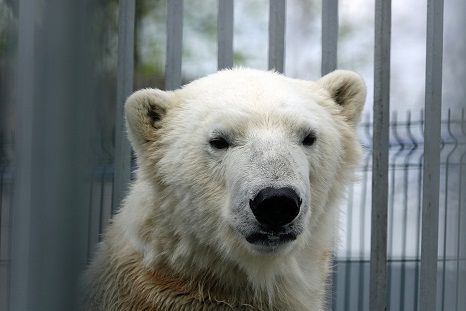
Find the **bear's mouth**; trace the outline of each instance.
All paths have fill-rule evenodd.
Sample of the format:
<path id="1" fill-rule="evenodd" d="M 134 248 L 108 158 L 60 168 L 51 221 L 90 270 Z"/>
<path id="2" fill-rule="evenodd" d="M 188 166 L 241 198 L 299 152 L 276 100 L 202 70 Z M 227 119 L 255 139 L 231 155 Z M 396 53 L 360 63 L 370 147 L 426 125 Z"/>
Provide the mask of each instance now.
<path id="1" fill-rule="evenodd" d="M 293 233 L 286 233 L 264 232 L 257 232 L 250 235 L 246 236 L 246 240 L 251 244 L 256 246 L 260 246 L 270 248 L 274 248 L 282 244 L 288 243 L 297 239 L 297 235 Z"/>

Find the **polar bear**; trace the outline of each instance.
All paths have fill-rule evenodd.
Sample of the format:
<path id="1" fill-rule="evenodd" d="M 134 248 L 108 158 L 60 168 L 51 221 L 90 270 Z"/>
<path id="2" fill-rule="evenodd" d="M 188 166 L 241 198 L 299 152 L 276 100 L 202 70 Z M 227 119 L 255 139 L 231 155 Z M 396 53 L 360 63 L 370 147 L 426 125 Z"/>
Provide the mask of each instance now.
<path id="1" fill-rule="evenodd" d="M 192 82 L 175 92 L 150 89 L 138 90 L 126 100 L 125 111 L 129 138 L 137 158 L 138 169 L 129 193 L 105 234 L 94 259 L 86 273 L 85 298 L 86 310 L 154 310 L 158 311 L 231 310 L 254 310 L 307 311 L 324 309 L 326 282 L 330 269 L 329 264 L 338 224 L 338 206 L 347 186 L 353 179 L 354 170 L 362 152 L 355 132 L 367 93 L 361 76 L 349 71 L 335 71 L 314 82 L 292 79 L 277 73 L 243 68 L 222 71 Z"/>

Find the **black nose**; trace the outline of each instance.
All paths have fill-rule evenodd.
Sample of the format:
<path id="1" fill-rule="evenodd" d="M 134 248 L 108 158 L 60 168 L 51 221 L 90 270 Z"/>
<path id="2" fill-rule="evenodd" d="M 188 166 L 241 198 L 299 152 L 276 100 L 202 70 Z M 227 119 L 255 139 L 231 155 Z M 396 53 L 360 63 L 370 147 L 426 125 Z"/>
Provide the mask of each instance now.
<path id="1" fill-rule="evenodd" d="M 273 188 L 269 187 L 261 190 L 254 199 L 250 200 L 250 207 L 257 220 L 262 224 L 268 227 L 278 227 L 290 223 L 299 213 L 302 201 L 298 194 L 292 189 L 288 187 L 280 188 Z"/>

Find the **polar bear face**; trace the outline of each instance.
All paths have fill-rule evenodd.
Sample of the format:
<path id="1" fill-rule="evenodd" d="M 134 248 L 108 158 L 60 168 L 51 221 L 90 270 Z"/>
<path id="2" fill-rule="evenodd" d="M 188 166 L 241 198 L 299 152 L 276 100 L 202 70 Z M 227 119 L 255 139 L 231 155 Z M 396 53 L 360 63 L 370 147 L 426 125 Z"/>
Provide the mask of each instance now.
<path id="1" fill-rule="evenodd" d="M 171 92 L 149 89 L 138 91 L 129 98 L 126 104 L 126 115 L 130 138 L 138 159 L 138 180 L 144 181 L 161 201 L 152 205 L 146 212 L 155 215 L 154 232 L 165 225 L 164 234 L 186 242 L 175 252 L 186 255 L 196 249 L 185 250 L 191 246 L 202 245 L 238 262 L 244 261 L 244 256 L 282 256 L 303 248 L 315 237 L 314 229 L 330 209 L 337 209 L 332 202 L 342 193 L 361 152 L 355 132 L 365 98 L 365 85 L 357 74 L 345 71 L 336 71 L 315 82 L 290 79 L 276 73 L 244 69 L 223 71 L 195 81 L 181 89 Z"/>

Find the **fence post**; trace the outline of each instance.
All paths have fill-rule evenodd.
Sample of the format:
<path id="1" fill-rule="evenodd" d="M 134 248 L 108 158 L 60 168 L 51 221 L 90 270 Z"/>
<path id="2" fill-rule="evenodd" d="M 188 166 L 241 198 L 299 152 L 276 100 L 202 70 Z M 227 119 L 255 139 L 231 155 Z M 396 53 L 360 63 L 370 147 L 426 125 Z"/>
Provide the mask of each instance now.
<path id="1" fill-rule="evenodd" d="M 321 73 L 322 77 L 326 74 L 335 70 L 337 66 L 337 57 L 338 35 L 339 22 L 338 17 L 338 0 L 324 0 L 322 4 L 322 50 Z"/>
<path id="2" fill-rule="evenodd" d="M 34 61 L 35 55 L 34 51 L 36 10 L 36 0 L 21 0 L 19 4 L 18 33 L 18 76 L 17 81 L 21 81 L 21 91 L 17 95 L 16 115 L 22 117 L 21 126 L 16 127 L 16 172 L 15 180 L 16 184 L 15 191 L 14 209 L 12 211 L 12 240 L 10 290 L 10 310 L 28 310 L 35 301 L 31 296 L 32 272 L 30 253 L 32 244 L 31 233 L 33 189 L 31 174 L 33 161 L 32 142 L 33 135 L 34 89 Z"/>
<path id="3" fill-rule="evenodd" d="M 167 5 L 167 48 L 166 59 L 165 82 L 165 90 L 174 90 L 178 88 L 182 85 L 182 46 L 183 24 L 183 0 L 168 0 Z"/>
<path id="4" fill-rule="evenodd" d="M 234 18 L 234 0 L 230 0 L 226 1 L 220 0 L 218 2 L 217 30 L 218 50 L 218 70 L 226 68 L 233 68 L 233 40 Z"/>
<path id="5" fill-rule="evenodd" d="M 322 44 L 321 75 L 323 76 L 335 70 L 337 66 L 337 56 L 338 34 L 339 23 L 338 18 L 338 0 L 323 0 L 322 5 Z M 333 264 L 333 270 L 331 275 L 327 281 L 327 291 L 328 295 L 326 300 L 328 309 L 331 310 L 335 309 L 335 296 L 333 292 L 336 287 L 336 282 L 335 277 L 337 273 L 337 265 Z M 332 261 L 335 262 L 335 256 L 333 256 Z"/>
<path id="6" fill-rule="evenodd" d="M 116 211 L 126 192 L 130 181 L 131 167 L 131 148 L 128 138 L 127 140 L 124 112 L 124 105 L 126 98 L 133 92 L 134 64 L 134 35 L 135 13 L 135 0 L 120 0 L 119 6 L 118 45 L 118 61 L 117 92 L 115 134 L 114 167 L 113 194 L 112 195 L 112 213 Z M 111 215 L 103 215 L 109 219 Z"/>
<path id="7" fill-rule="evenodd" d="M 268 65 L 269 70 L 273 69 L 277 71 L 282 73 L 284 72 L 285 50 L 285 37 L 286 15 L 286 0 L 271 0 L 269 3 L 270 7 L 269 16 L 269 24 Z"/>
<path id="8" fill-rule="evenodd" d="M 389 152 L 389 117 L 390 109 L 389 105 L 390 93 L 390 54 L 391 32 L 391 0 L 376 0 L 375 9 L 375 49 L 374 56 L 375 60 L 374 71 L 373 137 L 373 163 L 372 186 L 371 244 L 370 285 L 369 310 L 386 311 L 387 289 L 387 219 L 388 197 L 388 174 Z"/>
<path id="9" fill-rule="evenodd" d="M 438 240 L 439 210 L 440 158 L 441 130 L 442 83 L 443 30 L 443 20 L 444 0 L 429 0 L 427 6 L 427 28 L 425 106 L 425 120 L 424 135 L 425 139 L 424 154 L 423 187 L 422 220 L 421 256 L 419 306 L 419 310 L 427 311 L 436 310 L 437 279 Z"/>
<path id="10" fill-rule="evenodd" d="M 88 211 L 85 207 L 88 202 L 86 183 L 88 168 L 91 114 L 92 108 L 94 67 L 91 47 L 95 46 L 92 23 L 95 19 L 92 1 L 72 1 L 50 0 L 41 5 L 34 0 L 20 0 L 19 5 L 19 31 L 16 126 L 14 207 L 12 211 L 11 262 L 10 295 L 9 310 L 14 311 L 39 310 L 77 310 L 76 301 L 78 278 L 86 264 L 87 248 Z"/>

